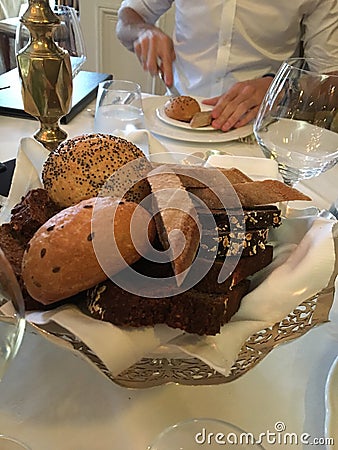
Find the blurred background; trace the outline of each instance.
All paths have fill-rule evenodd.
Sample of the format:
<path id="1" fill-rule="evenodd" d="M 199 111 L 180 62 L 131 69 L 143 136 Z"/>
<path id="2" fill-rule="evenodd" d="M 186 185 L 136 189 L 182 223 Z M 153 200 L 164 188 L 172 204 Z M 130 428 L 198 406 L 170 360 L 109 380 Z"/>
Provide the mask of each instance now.
<path id="1" fill-rule="evenodd" d="M 114 78 L 134 81 L 140 83 L 143 92 L 163 94 L 163 84 L 159 79 L 153 78 L 143 71 L 136 57 L 123 46 L 116 37 L 115 30 L 117 19 L 117 12 L 122 0 L 50 0 L 51 7 L 58 5 L 65 5 L 74 7 L 78 12 L 87 52 L 87 60 L 82 70 L 112 74 Z M 28 0 L 0 0 L 0 75 L 16 67 L 16 63 L 14 50 L 15 32 L 20 17 L 27 8 Z M 166 15 L 161 18 L 159 24 L 164 31 L 170 34 L 173 26 L 174 14 L 173 7 Z"/>

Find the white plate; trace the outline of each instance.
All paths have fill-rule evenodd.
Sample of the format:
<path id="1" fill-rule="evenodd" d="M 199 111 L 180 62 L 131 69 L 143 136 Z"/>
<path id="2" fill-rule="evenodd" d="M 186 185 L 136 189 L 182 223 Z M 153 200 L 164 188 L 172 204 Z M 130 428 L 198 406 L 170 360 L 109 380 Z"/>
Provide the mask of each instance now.
<path id="1" fill-rule="evenodd" d="M 165 103 L 161 106 L 157 108 L 156 109 L 156 114 L 159 119 L 166 124 L 191 131 L 216 131 L 212 126 L 208 126 L 195 128 L 192 128 L 189 123 L 173 119 L 167 116 L 165 112 Z M 201 103 L 202 99 L 203 98 L 195 98 L 198 102 L 202 111 L 211 111 L 211 109 L 209 105 L 205 105 Z"/>
<path id="2" fill-rule="evenodd" d="M 333 441 L 333 445 L 327 445 L 327 449 L 331 449 L 335 448 L 334 443 L 338 443 L 338 430 L 337 426 L 338 414 L 338 357 L 337 357 L 330 368 L 325 388 L 325 403 L 326 407 L 325 428 L 325 433 L 327 438 L 331 438 Z"/>
<path id="3" fill-rule="evenodd" d="M 143 106 L 146 128 L 153 133 L 163 137 L 169 138 L 181 141 L 211 143 L 232 141 L 249 135 L 252 133 L 253 129 L 252 125 L 247 125 L 237 129 L 226 132 L 223 132 L 218 130 L 201 132 L 200 130 L 197 131 L 178 128 L 165 123 L 158 118 L 156 113 L 156 109 L 161 107 L 168 100 L 168 96 L 155 96 L 153 97 L 147 97 L 143 99 Z"/>

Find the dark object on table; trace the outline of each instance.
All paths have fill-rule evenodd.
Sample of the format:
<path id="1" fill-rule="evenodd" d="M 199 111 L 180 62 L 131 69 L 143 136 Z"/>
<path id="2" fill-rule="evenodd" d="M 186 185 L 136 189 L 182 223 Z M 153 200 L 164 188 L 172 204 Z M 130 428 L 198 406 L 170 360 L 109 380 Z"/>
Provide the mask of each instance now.
<path id="1" fill-rule="evenodd" d="M 10 188 L 13 174 L 15 166 L 15 159 L 2 163 L 0 163 L 0 195 L 7 197 L 9 193 Z"/>
<path id="2" fill-rule="evenodd" d="M 73 78 L 73 90 L 72 107 L 68 114 L 61 118 L 61 123 L 67 124 L 93 100 L 95 99 L 97 92 L 98 84 L 103 81 L 108 80 L 113 78 L 111 74 L 100 73 L 84 71 L 80 71 L 78 75 Z M 0 114 L 3 115 L 16 117 L 27 118 L 35 120 L 36 119 L 24 111 L 21 93 L 21 84 L 18 73 L 16 68 L 1 75 L 0 76 L 0 86 L 9 86 L 11 87 L 0 91 Z"/>
<path id="3" fill-rule="evenodd" d="M 330 213 L 333 214 L 338 220 L 338 199 L 333 203 L 332 204 L 329 209 Z"/>

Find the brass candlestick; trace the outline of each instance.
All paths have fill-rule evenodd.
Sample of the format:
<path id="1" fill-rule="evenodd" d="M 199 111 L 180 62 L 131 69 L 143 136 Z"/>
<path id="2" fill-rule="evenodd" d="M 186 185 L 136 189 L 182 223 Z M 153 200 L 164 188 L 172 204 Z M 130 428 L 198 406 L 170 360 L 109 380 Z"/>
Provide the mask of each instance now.
<path id="1" fill-rule="evenodd" d="M 48 0 L 29 0 L 29 7 L 20 20 L 30 32 L 30 41 L 17 55 L 18 69 L 22 84 L 22 94 L 25 111 L 40 120 L 40 128 L 33 137 L 40 142 L 50 151 L 56 148 L 67 137 L 67 133 L 59 127 L 59 120 L 70 110 L 73 89 L 72 80 L 72 71 L 70 57 L 67 51 L 61 48 L 54 42 L 53 37 L 54 28 L 60 24 L 60 19 L 55 15 L 50 7 Z"/>

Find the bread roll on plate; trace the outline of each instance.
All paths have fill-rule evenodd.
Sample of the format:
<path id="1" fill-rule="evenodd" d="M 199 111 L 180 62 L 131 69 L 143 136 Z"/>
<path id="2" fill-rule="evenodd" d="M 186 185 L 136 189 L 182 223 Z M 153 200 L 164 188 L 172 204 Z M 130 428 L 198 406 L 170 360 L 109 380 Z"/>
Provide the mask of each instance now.
<path id="1" fill-rule="evenodd" d="M 185 122 L 190 122 L 193 117 L 196 113 L 201 111 L 200 105 L 197 100 L 189 96 L 180 96 L 178 97 L 173 97 L 165 103 L 164 107 L 164 111 L 166 115 L 172 119 Z"/>
<path id="2" fill-rule="evenodd" d="M 85 200 L 74 206 L 65 209 L 54 216 L 38 229 L 29 243 L 23 257 L 22 270 L 22 276 L 28 292 L 32 297 L 43 304 L 47 304 L 67 298 L 89 288 L 106 279 L 107 275 L 101 268 L 100 261 L 109 262 L 109 276 L 113 275 L 140 258 L 140 253 L 146 253 L 149 243 L 154 241 L 155 235 L 155 226 L 149 213 L 139 205 L 133 202 L 129 202 L 110 197 L 100 197 Z M 107 253 L 102 255 L 102 249 Z"/>
<path id="3" fill-rule="evenodd" d="M 139 181 L 150 170 L 150 166 L 143 152 L 137 146 L 125 139 L 111 135 L 93 133 L 79 136 L 67 140 L 60 144 L 58 148 L 50 153 L 43 167 L 42 176 L 43 185 L 53 201 L 63 208 L 76 204 L 82 200 L 98 196 L 102 188 L 112 175 L 115 174 L 112 182 L 109 186 L 111 196 L 121 196 L 132 186 L 124 198 L 128 200 L 139 202 L 150 193 L 149 186 L 146 181 Z M 126 164 L 135 161 L 135 163 L 126 165 Z M 133 179 L 138 182 L 133 183 Z"/>

